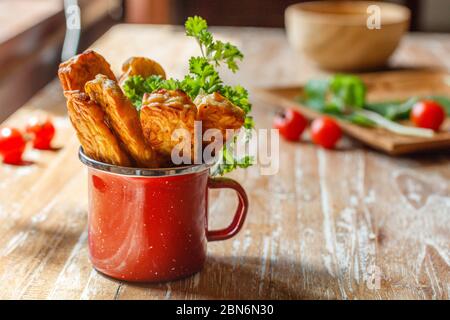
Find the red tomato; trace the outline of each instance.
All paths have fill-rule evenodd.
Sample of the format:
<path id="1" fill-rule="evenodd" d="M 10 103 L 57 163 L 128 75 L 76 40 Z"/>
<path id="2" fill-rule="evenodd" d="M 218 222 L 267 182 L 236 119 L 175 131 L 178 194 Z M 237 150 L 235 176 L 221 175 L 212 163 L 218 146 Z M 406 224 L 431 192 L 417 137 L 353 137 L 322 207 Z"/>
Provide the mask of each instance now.
<path id="1" fill-rule="evenodd" d="M 284 113 L 276 116 L 273 123 L 274 128 L 279 129 L 280 134 L 287 140 L 293 141 L 297 141 L 306 127 L 308 122 L 303 115 L 294 109 L 287 109 Z"/>
<path id="2" fill-rule="evenodd" d="M 0 130 L 0 155 L 3 159 L 3 163 L 16 164 L 20 164 L 22 161 L 22 155 L 26 145 L 26 141 L 20 131 L 14 128 L 5 127 Z"/>
<path id="3" fill-rule="evenodd" d="M 51 148 L 51 142 L 55 134 L 55 128 L 51 121 L 48 119 L 44 121 L 40 121 L 36 118 L 31 118 L 26 128 L 26 132 L 32 136 L 33 144 L 34 148 L 43 150 L 47 150 Z"/>
<path id="4" fill-rule="evenodd" d="M 335 120 L 328 117 L 323 117 L 315 119 L 312 123 L 311 128 L 311 136 L 314 143 L 329 149 L 333 148 L 342 135 L 342 131 L 340 127 Z"/>
<path id="5" fill-rule="evenodd" d="M 441 105 L 433 101 L 420 101 L 415 104 L 412 109 L 410 117 L 412 122 L 418 127 L 426 128 L 431 129 L 438 131 L 445 118 L 445 111 Z"/>

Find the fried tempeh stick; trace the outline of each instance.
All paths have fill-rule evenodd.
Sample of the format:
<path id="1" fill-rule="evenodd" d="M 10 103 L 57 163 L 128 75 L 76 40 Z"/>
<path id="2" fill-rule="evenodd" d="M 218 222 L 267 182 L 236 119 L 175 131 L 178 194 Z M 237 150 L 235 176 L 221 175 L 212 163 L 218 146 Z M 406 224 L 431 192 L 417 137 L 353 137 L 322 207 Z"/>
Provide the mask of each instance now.
<path id="1" fill-rule="evenodd" d="M 105 115 L 101 107 L 91 100 L 86 94 L 77 90 L 75 91 L 65 91 L 64 94 L 67 99 L 67 107 L 70 120 L 75 129 L 80 142 L 86 155 L 96 160 L 120 166 L 130 166 L 131 162 L 127 154 L 121 148 L 119 142 L 105 122 Z"/>
<path id="2" fill-rule="evenodd" d="M 145 138 L 148 144 L 167 162 L 170 160 L 172 150 L 177 147 L 181 149 L 185 147 L 185 143 L 191 143 L 187 147 L 191 152 L 191 160 L 194 155 L 192 150 L 194 141 L 194 123 L 197 113 L 197 109 L 188 96 L 182 90 L 169 90 L 161 89 L 150 94 L 144 94 L 140 117 Z M 185 132 L 190 135 L 190 141 L 183 141 L 183 137 L 177 140 L 172 140 L 172 133 L 178 129 L 185 129 Z"/>
<path id="3" fill-rule="evenodd" d="M 85 82 L 93 80 L 97 74 L 103 74 L 111 80 L 116 80 L 116 78 L 111 70 L 109 63 L 105 60 L 103 56 L 92 50 L 88 50 L 76 56 L 75 56 L 60 64 L 58 72 L 58 76 L 63 87 L 64 91 L 71 90 L 79 90 L 84 93 Z"/>
<path id="4" fill-rule="evenodd" d="M 225 142 L 230 138 L 226 134 L 226 129 L 231 129 L 236 130 L 242 127 L 244 123 L 245 117 L 244 111 L 240 108 L 236 106 L 218 92 L 207 95 L 198 95 L 194 101 L 198 109 L 197 121 L 198 120 L 202 121 L 202 126 L 203 132 L 209 129 L 216 129 L 220 130 Z"/>
<path id="5" fill-rule="evenodd" d="M 95 101 L 99 104 L 105 113 L 108 123 L 117 137 L 121 140 L 123 146 L 126 150 L 140 167 L 157 167 L 157 160 L 150 146 L 147 145 L 144 139 L 138 113 L 129 100 L 125 96 L 118 85 L 117 82 L 109 79 L 104 75 L 97 75 L 95 79 L 87 82 L 85 86 L 86 93 Z"/>
<path id="6" fill-rule="evenodd" d="M 143 57 L 132 57 L 127 59 L 122 66 L 123 73 L 119 81 L 121 87 L 127 79 L 131 76 L 135 75 L 139 75 L 146 78 L 152 75 L 159 75 L 164 79 L 166 78 L 166 74 L 164 70 L 161 65 L 157 62 L 151 59 Z"/>

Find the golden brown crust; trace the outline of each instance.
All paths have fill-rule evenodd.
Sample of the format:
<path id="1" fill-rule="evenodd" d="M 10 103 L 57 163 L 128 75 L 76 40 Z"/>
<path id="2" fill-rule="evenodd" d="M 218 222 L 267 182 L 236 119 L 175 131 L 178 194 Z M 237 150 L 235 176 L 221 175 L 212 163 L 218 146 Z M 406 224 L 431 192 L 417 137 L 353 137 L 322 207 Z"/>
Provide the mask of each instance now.
<path id="1" fill-rule="evenodd" d="M 96 74 L 103 74 L 112 80 L 116 80 L 108 62 L 104 58 L 104 57 L 92 50 L 88 50 L 76 56 L 75 56 L 60 64 L 58 72 L 58 76 L 64 91 L 71 90 L 79 90 L 84 93 L 85 83 L 95 78 Z"/>
<path id="2" fill-rule="evenodd" d="M 151 59 L 143 57 L 132 57 L 126 60 L 122 66 L 123 73 L 119 81 L 121 87 L 128 77 L 135 75 L 141 75 L 144 79 L 152 75 L 160 75 L 164 79 L 166 78 L 166 74 L 164 70 L 161 65 L 157 62 Z"/>
<path id="3" fill-rule="evenodd" d="M 245 115 L 242 109 L 236 106 L 220 94 L 216 92 L 208 95 L 201 95 L 197 96 L 194 102 L 198 109 L 197 119 L 202 121 L 202 128 L 203 132 L 209 129 L 216 129 L 220 130 L 224 139 L 225 143 L 230 137 L 226 135 L 226 130 L 231 129 L 236 130 L 242 127 L 245 119 Z"/>
<path id="4" fill-rule="evenodd" d="M 72 124 L 75 129 L 80 142 L 86 155 L 96 160 L 119 166 L 130 166 L 131 162 L 128 156 L 121 148 L 117 139 L 106 124 L 103 110 L 85 94 L 77 90 L 75 91 L 65 91 L 64 94 L 67 99 L 67 104 L 68 114 Z"/>
<path id="5" fill-rule="evenodd" d="M 182 90 L 168 90 L 162 89 L 149 94 L 145 94 L 143 100 L 143 104 L 140 115 L 141 122 L 145 138 L 147 142 L 158 154 L 165 162 L 170 160 L 172 150 L 177 147 L 181 150 L 186 147 L 192 150 L 194 141 L 194 122 L 196 118 L 197 110 L 195 106 L 187 95 Z M 172 141 L 172 133 L 178 129 L 185 129 L 187 134 L 190 134 L 190 145 L 186 146 L 182 141 L 182 137 L 178 140 Z M 194 156 L 191 150 L 191 158 Z"/>
<path id="6" fill-rule="evenodd" d="M 125 96 L 118 85 L 117 82 L 109 79 L 103 75 L 97 75 L 95 79 L 87 82 L 85 86 L 86 93 L 95 101 L 99 104 L 105 113 L 108 123 L 116 135 L 121 141 L 123 146 L 131 157 L 135 160 L 138 166 L 143 167 L 156 167 L 156 159 L 152 150 L 145 142 L 137 110 L 133 106 L 129 100 Z"/>

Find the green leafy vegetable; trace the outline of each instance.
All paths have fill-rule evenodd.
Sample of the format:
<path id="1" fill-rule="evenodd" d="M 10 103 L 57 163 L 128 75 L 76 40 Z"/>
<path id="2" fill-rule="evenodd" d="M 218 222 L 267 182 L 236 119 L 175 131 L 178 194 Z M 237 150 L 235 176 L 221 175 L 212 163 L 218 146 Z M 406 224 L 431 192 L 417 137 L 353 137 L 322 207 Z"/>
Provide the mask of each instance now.
<path id="1" fill-rule="evenodd" d="M 178 89 L 179 85 L 178 81 L 173 79 L 165 80 L 159 75 L 153 75 L 145 79 L 141 75 L 137 75 L 128 78 L 125 83 L 123 87 L 125 95 L 129 98 L 138 111 L 141 109 L 142 103 L 142 98 L 145 93 L 150 93 L 158 89 Z"/>
<path id="2" fill-rule="evenodd" d="M 314 79 L 307 82 L 304 88 L 305 92 L 305 101 L 308 106 L 318 110 L 322 110 L 326 104 L 326 100 L 327 92 L 329 87 L 329 83 L 328 79 Z"/>
<path id="3" fill-rule="evenodd" d="M 370 103 L 366 102 L 366 88 L 363 82 L 359 77 L 354 75 L 337 74 L 328 79 L 314 79 L 307 82 L 304 91 L 304 96 L 299 100 L 308 107 L 322 113 L 329 114 L 362 126 L 379 126 L 396 133 L 401 134 L 425 137 L 433 136 L 431 131 L 421 128 L 407 127 L 394 122 L 394 121 L 408 118 L 411 110 L 415 103 L 419 101 L 419 97 L 413 97 L 405 101 L 394 101 Z M 421 97 L 424 98 L 434 100 L 443 105 L 449 115 L 450 113 L 450 99 L 438 96 Z"/>
<path id="4" fill-rule="evenodd" d="M 213 66 L 208 62 L 206 58 L 202 57 L 192 57 L 189 61 L 189 68 L 190 74 L 186 75 L 181 84 L 184 91 L 193 99 L 199 94 L 201 90 L 205 93 L 208 94 L 221 90 L 222 86 L 222 81 L 218 73 Z"/>
<path id="5" fill-rule="evenodd" d="M 142 103 L 142 98 L 145 93 L 150 93 L 158 89 L 169 89 L 171 90 L 180 89 L 187 93 L 191 99 L 195 99 L 199 93 L 209 94 L 215 92 L 219 92 L 234 104 L 243 110 L 246 116 L 244 126 L 248 133 L 254 126 L 253 118 L 249 115 L 252 107 L 249 101 L 248 91 L 239 85 L 235 86 L 229 86 L 224 84 L 218 72 L 215 67 L 225 64 L 232 72 L 236 72 L 238 69 L 237 61 L 243 59 L 243 55 L 236 46 L 216 40 L 208 30 L 208 26 L 206 20 L 197 16 L 187 18 L 185 25 L 186 35 L 195 38 L 200 47 L 202 56 L 198 57 L 191 57 L 189 61 L 189 72 L 182 80 L 170 79 L 165 80 L 158 76 L 151 76 L 144 80 L 141 76 L 133 76 L 128 78 L 123 86 L 124 91 L 126 95 L 132 102 L 135 107 L 140 110 Z M 223 174 L 231 171 L 239 167 L 244 169 L 253 163 L 252 157 L 245 157 L 242 159 L 235 159 L 232 151 L 236 141 L 234 140 L 223 148 L 221 160 L 217 167 L 217 174 Z"/>
<path id="6" fill-rule="evenodd" d="M 345 112 L 350 108 L 363 108 L 365 101 L 365 95 L 366 89 L 364 84 L 358 76 L 338 74 L 329 79 L 316 79 L 308 81 L 305 87 L 305 95 L 308 106 L 322 111 L 326 110 L 330 111 Z"/>
<path id="7" fill-rule="evenodd" d="M 414 105 L 419 99 L 418 97 L 413 97 L 405 101 L 392 101 L 371 103 L 367 103 L 364 107 L 365 109 L 373 111 L 381 115 L 390 120 L 398 120 L 405 119 L 409 118 L 410 111 Z"/>
<path id="8" fill-rule="evenodd" d="M 329 89 L 332 95 L 332 101 L 344 112 L 348 107 L 353 108 L 363 108 L 365 101 L 366 87 L 360 78 L 356 76 L 350 75 L 337 74 L 330 79 L 329 85 Z"/>
<path id="9" fill-rule="evenodd" d="M 340 74 L 328 79 L 313 79 L 307 82 L 304 89 L 304 97 L 299 98 L 300 102 L 313 109 L 319 112 L 331 115 L 351 122 L 363 126 L 375 126 L 374 122 L 366 117 L 355 112 L 352 105 L 355 105 L 355 109 L 360 109 L 364 104 L 366 87 L 361 80 L 355 76 L 349 76 Z"/>
<path id="10" fill-rule="evenodd" d="M 224 62 L 226 63 L 228 67 L 232 72 L 236 72 L 238 70 L 238 66 L 236 60 L 243 60 L 243 55 L 236 46 L 229 43 L 224 43 L 220 41 L 214 41 L 212 34 L 208 30 L 207 22 L 203 18 L 196 16 L 193 17 L 189 17 L 185 23 L 186 35 L 195 38 L 200 46 L 202 54 L 209 62 L 213 62 L 217 66 Z"/>

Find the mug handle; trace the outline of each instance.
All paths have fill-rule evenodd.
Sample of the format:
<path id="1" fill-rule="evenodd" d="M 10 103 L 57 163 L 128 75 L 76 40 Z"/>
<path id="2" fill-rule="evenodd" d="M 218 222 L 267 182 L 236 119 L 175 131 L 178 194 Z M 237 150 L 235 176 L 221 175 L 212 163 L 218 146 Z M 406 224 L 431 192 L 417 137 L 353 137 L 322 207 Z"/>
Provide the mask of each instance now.
<path id="1" fill-rule="evenodd" d="M 248 198 L 246 192 L 240 184 L 234 180 L 229 178 L 219 177 L 214 178 L 210 177 L 208 179 L 208 188 L 212 189 L 227 188 L 235 190 L 237 194 L 238 198 L 238 206 L 232 221 L 230 225 L 226 228 L 218 230 L 207 230 L 207 241 L 216 241 L 225 240 L 230 238 L 234 236 L 239 232 L 243 225 L 245 220 L 248 209 Z"/>

